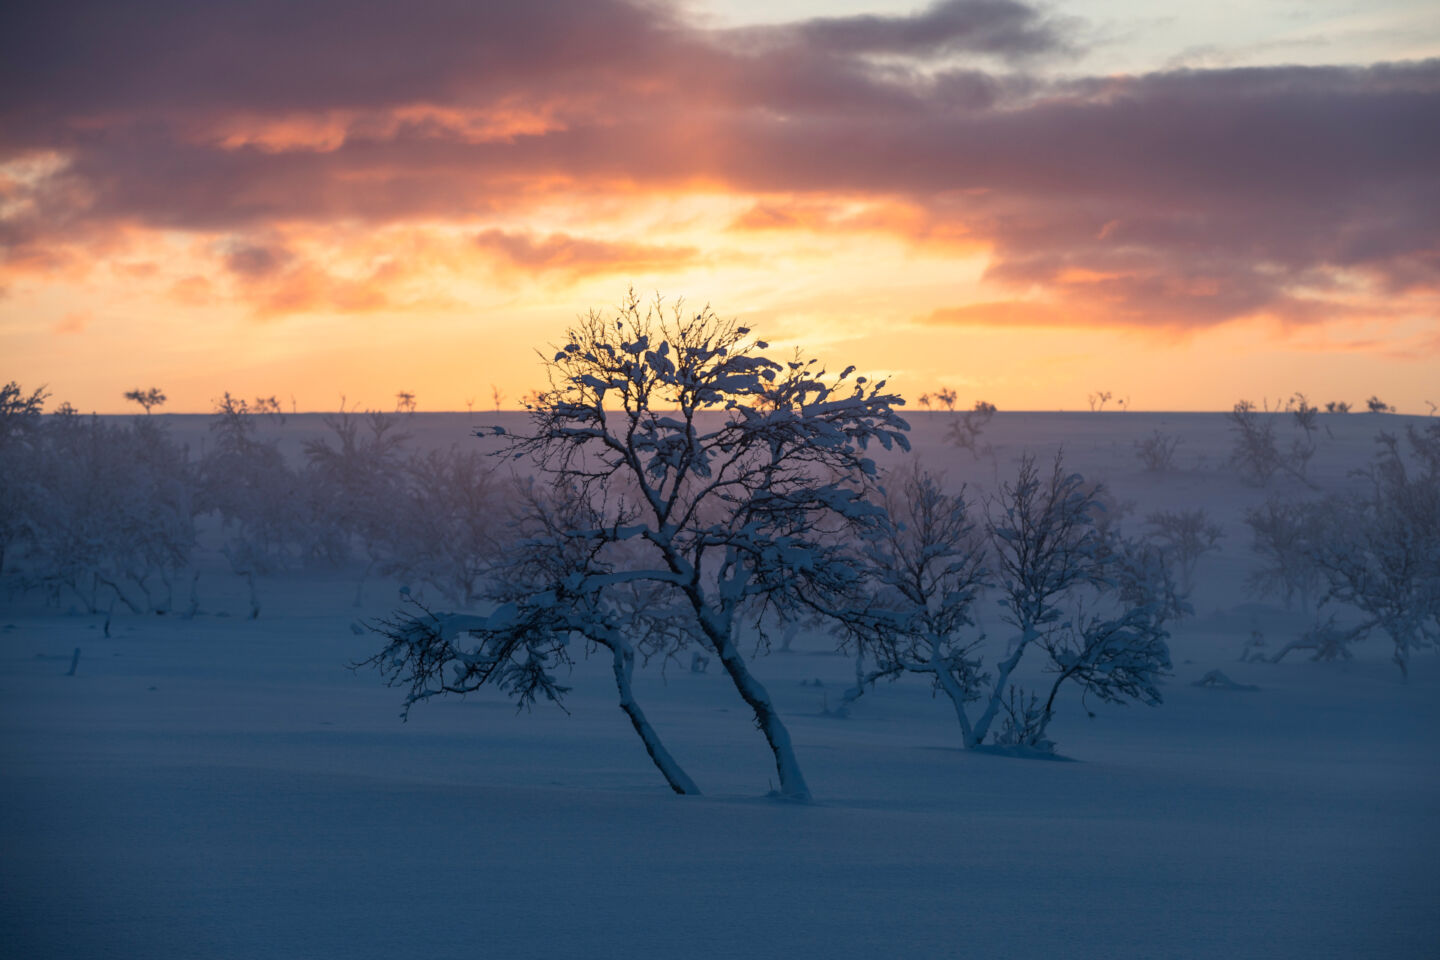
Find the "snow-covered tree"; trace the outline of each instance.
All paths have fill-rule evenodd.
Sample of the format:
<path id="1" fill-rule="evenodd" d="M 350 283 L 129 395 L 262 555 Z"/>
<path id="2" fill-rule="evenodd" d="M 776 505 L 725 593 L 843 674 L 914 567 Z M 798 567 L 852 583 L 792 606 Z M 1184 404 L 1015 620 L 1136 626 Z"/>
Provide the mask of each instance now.
<path id="1" fill-rule="evenodd" d="M 166 612 L 172 608 L 175 584 L 189 566 L 195 543 L 195 479 L 187 453 L 156 420 L 138 416 L 130 426 L 82 416 L 66 405 L 45 423 L 42 448 L 35 462 L 27 525 L 27 579 L 57 600 L 67 595 L 93 610 L 103 610 L 115 601 L 136 612 Z"/>
<path id="2" fill-rule="evenodd" d="M 878 679 L 912 673 L 927 675 L 952 704 L 965 744 L 971 743 L 972 728 L 967 705 L 980 697 L 989 677 L 981 671 L 980 648 L 984 640 L 974 631 L 973 605 L 988 582 L 985 535 L 971 516 L 963 491 L 953 495 L 944 493 L 937 478 L 915 463 L 899 477 L 889 477 L 884 500 L 889 518 L 882 535 L 860 544 L 876 592 L 863 618 L 853 619 L 846 625 L 859 644 L 861 658 L 868 646 L 875 666 L 869 673 L 857 668 L 857 684 L 848 694 L 841 710 Z"/>
<path id="3" fill-rule="evenodd" d="M 1136 455 L 1147 472 L 1158 473 L 1168 472 L 1174 468 L 1174 460 L 1176 451 L 1181 442 L 1179 438 L 1156 429 L 1150 436 L 1135 442 Z"/>
<path id="4" fill-rule="evenodd" d="M 190 563 L 197 543 L 196 517 L 200 508 L 196 466 L 190 458 L 188 448 L 172 438 L 168 426 L 146 416 L 134 418 L 129 429 L 120 435 L 124 458 L 132 462 L 130 531 L 126 545 L 132 558 L 126 574 L 132 578 L 150 611 L 165 612 L 174 609 L 174 593 L 181 577 L 188 573 L 191 578 L 190 613 L 195 611 L 195 571 Z M 151 586 L 151 577 L 158 581 L 158 587 Z"/>
<path id="5" fill-rule="evenodd" d="M 295 491 L 293 509 L 304 518 L 296 534 L 304 533 L 306 552 L 319 559 L 341 561 L 357 554 L 361 565 L 354 601 L 359 606 L 369 574 L 376 570 L 416 588 L 430 587 L 448 603 L 466 607 L 481 597 L 481 586 L 506 518 L 508 489 L 481 450 L 452 448 L 419 452 L 406 451 L 409 438 L 398 416 L 376 412 L 361 415 L 343 411 L 325 419 L 330 435 L 305 442 L 306 473 Z M 270 459 L 269 452 L 257 451 L 262 459 Z"/>
<path id="6" fill-rule="evenodd" d="M 1306 395 L 1298 391 L 1287 404 L 1287 408 L 1292 414 L 1295 424 L 1309 437 L 1313 435 L 1317 429 L 1317 418 L 1320 411 L 1318 407 L 1310 404 Z"/>
<path id="7" fill-rule="evenodd" d="M 1423 432 L 1410 428 L 1408 438 L 1414 463 L 1408 463 L 1397 437 L 1383 432 L 1378 439 L 1382 449 L 1366 476 L 1367 485 L 1362 495 L 1326 497 L 1317 510 L 1318 534 L 1310 543 L 1310 555 L 1325 584 L 1320 610 L 1339 608 L 1359 615 L 1359 621 L 1313 633 L 1317 655 L 1348 655 L 1348 645 L 1381 629 L 1393 643 L 1392 659 L 1405 675 L 1413 651 L 1440 646 L 1440 424 Z M 1279 656 L 1298 646 L 1292 643 Z"/>
<path id="8" fill-rule="evenodd" d="M 529 429 L 513 435 L 494 427 L 508 456 L 528 459 L 543 480 L 600 521 L 560 534 L 586 562 L 568 578 L 566 593 L 556 598 L 577 632 L 592 638 L 609 623 L 604 613 L 594 629 L 585 626 L 591 610 L 607 611 L 637 585 L 652 591 L 665 610 L 682 610 L 693 633 L 720 665 L 752 713 L 772 752 L 783 798 L 808 799 L 810 795 L 787 728 L 767 689 L 750 670 L 740 644 L 742 626 L 758 624 L 768 611 L 805 608 L 844 612 L 832 601 L 852 587 L 859 571 L 846 555 L 846 542 L 856 530 L 875 523 L 880 512 L 867 498 L 874 486 L 875 468 L 864 452 L 870 442 L 905 445 L 906 425 L 893 410 L 902 400 L 848 368 L 834 377 L 806 358 L 780 361 L 766 355 L 767 344 L 711 311 L 642 306 L 632 292 L 611 318 L 592 312 L 576 323 L 548 363 L 549 386 L 531 408 Z M 629 544 L 624 563 L 610 560 L 610 547 Z"/>
<path id="9" fill-rule="evenodd" d="M 1282 593 L 1287 605 L 1297 593 L 1306 607 L 1314 596 L 1315 624 L 1267 658 L 1276 663 L 1295 651 L 1309 651 L 1315 660 L 1350 659 L 1352 645 L 1380 631 L 1393 642 L 1393 661 L 1404 674 L 1414 651 L 1440 645 L 1440 424 L 1422 430 L 1408 427 L 1406 447 L 1393 434 L 1381 433 L 1377 439 L 1381 449 L 1369 469 L 1360 473 L 1360 488 L 1301 503 L 1271 500 L 1245 517 L 1255 533 L 1255 549 L 1263 561 L 1252 582 L 1263 592 Z"/>
<path id="10" fill-rule="evenodd" d="M 1236 403 L 1227 418 L 1235 435 L 1235 444 L 1229 461 L 1244 482 L 1256 486 L 1265 486 L 1277 475 L 1286 476 L 1314 490 L 1316 485 L 1305 474 L 1316 448 L 1309 429 L 1302 420 L 1299 424 L 1302 433 L 1293 437 L 1289 449 L 1282 451 L 1275 433 L 1275 416 L 1269 413 L 1261 414 L 1251 402 L 1243 400 Z"/>
<path id="11" fill-rule="evenodd" d="M 572 662 L 573 640 L 607 650 L 610 654 L 619 703 L 658 770 L 677 794 L 699 794 L 699 788 L 668 751 L 638 702 L 631 684 L 636 661 L 672 656 L 692 640 L 694 617 L 665 586 L 616 576 L 633 561 L 637 546 L 611 526 L 608 537 L 602 533 L 607 521 L 585 497 L 569 497 L 565 488 L 528 490 L 527 508 L 503 559 L 492 564 L 489 595 L 496 608 L 488 615 L 433 612 L 418 603 L 378 624 L 388 646 L 369 661 L 394 685 L 406 686 L 405 714 L 415 703 L 441 695 L 471 693 L 490 685 L 506 691 L 526 707 L 541 698 L 559 703 L 567 691 L 556 671 Z"/>
<path id="12" fill-rule="evenodd" d="M 1055 678 L 1040 709 L 1021 724 L 1014 710 L 1006 710 L 1008 722 L 999 739 L 1043 748 L 1057 693 L 1065 682 L 1074 682 L 1087 693 L 1112 702 L 1133 699 L 1153 704 L 1161 702 L 1156 680 L 1170 665 L 1164 621 L 1176 609 L 1173 590 L 1162 564 L 1138 562 L 1139 551 L 1116 550 L 1115 541 L 1098 531 L 1095 515 L 1100 493 L 1076 473 L 1066 473 L 1059 457 L 1046 477 L 1029 457 L 1023 459 L 1015 482 L 1003 484 L 988 519 L 1003 621 L 1014 630 L 1007 656 L 998 661 L 990 698 L 975 724 L 970 742 L 981 743 L 1000 709 L 1013 701 L 1010 677 L 1032 644 L 1043 649 Z"/>
<path id="13" fill-rule="evenodd" d="M 1185 510 L 1163 510 L 1150 513 L 1145 518 L 1146 537 L 1163 551 L 1179 571 L 1181 586 L 1187 593 L 1193 588 L 1195 570 L 1200 558 L 1205 554 L 1219 549 L 1218 543 L 1223 537 L 1223 529 L 1211 520 L 1203 507 Z"/>
<path id="14" fill-rule="evenodd" d="M 5 466 L 0 471 L 0 574 L 4 573 L 7 558 L 28 534 L 27 520 L 31 515 L 36 480 L 35 467 L 40 445 L 44 403 L 47 394 L 42 387 L 27 393 L 13 380 L 0 387 L 0 462 Z"/>
<path id="15" fill-rule="evenodd" d="M 399 497 L 391 504 L 383 571 L 408 583 L 433 587 L 447 602 L 464 607 L 483 597 L 485 578 L 502 546 L 511 486 L 479 450 L 452 448 L 413 454 L 404 462 L 402 474 L 404 485 Z"/>
<path id="16" fill-rule="evenodd" d="M 396 419 L 376 411 L 362 416 L 342 409 L 339 413 L 324 420 L 332 436 L 309 440 L 303 446 L 309 469 L 303 487 L 310 504 L 313 549 L 338 562 L 358 548 L 363 569 L 356 586 L 355 605 L 360 605 L 365 580 L 376 565 L 385 561 L 396 523 L 395 516 L 404 492 L 404 446 L 409 436 L 397 429 Z"/>
<path id="17" fill-rule="evenodd" d="M 944 494 L 933 476 L 917 471 L 905 478 L 899 498 L 890 498 L 890 532 L 867 547 L 868 571 L 879 590 L 864 619 L 852 622 L 850 632 L 873 648 L 876 668 L 866 681 L 905 672 L 927 674 L 952 703 L 965 747 L 974 748 L 987 742 L 1051 750 L 1047 734 L 1059 693 L 1069 684 L 1104 701 L 1159 703 L 1158 679 L 1170 666 L 1164 623 L 1183 609 L 1161 553 L 1102 530 L 1096 520 L 1104 492 L 1064 469 L 1058 458 L 1048 477 L 1026 456 L 1013 483 L 1003 483 L 980 528 L 970 518 L 963 496 Z M 997 592 L 1003 621 L 1012 631 L 1005 652 L 986 670 L 987 640 L 974 630 L 973 604 L 984 590 Z M 1041 691 L 1027 691 L 1012 679 L 1029 651 L 1040 650 L 1050 678 Z"/>
<path id="18" fill-rule="evenodd" d="M 1252 530 L 1252 550 L 1261 562 L 1250 574 L 1249 586 L 1258 596 L 1279 595 L 1288 610 L 1298 598 L 1300 609 L 1310 609 L 1320 587 L 1320 574 L 1313 557 L 1314 540 L 1320 535 L 1319 516 L 1314 504 L 1294 501 L 1272 495 L 1262 505 L 1245 510 L 1245 522 Z"/>
<path id="19" fill-rule="evenodd" d="M 275 398 L 259 398 L 253 403 L 226 393 L 218 402 L 209 428 L 213 443 L 200 462 L 202 508 L 218 513 L 224 527 L 226 541 L 220 549 L 235 573 L 246 581 L 249 591 L 251 620 L 259 616 L 260 605 L 257 578 L 284 564 L 297 540 L 308 540 L 305 530 L 306 512 L 302 510 L 297 480 L 274 441 L 258 437 L 258 421 L 263 417 L 281 417 Z"/>
<path id="20" fill-rule="evenodd" d="M 963 414 L 953 417 L 947 427 L 947 438 L 960 448 L 969 450 L 976 459 L 980 459 L 982 453 L 992 452 L 988 446 L 981 447 L 980 438 L 984 430 L 997 411 L 997 406 L 984 400 L 977 400 L 972 409 Z M 953 411 L 953 390 L 951 396 L 952 403 L 946 408 Z"/>

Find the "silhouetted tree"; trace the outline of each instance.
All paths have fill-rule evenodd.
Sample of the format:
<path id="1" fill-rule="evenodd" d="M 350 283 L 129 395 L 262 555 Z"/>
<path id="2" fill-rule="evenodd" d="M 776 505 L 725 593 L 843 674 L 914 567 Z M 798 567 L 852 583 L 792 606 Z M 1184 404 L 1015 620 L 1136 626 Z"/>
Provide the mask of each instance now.
<path id="1" fill-rule="evenodd" d="M 583 526 L 553 531 L 550 549 L 581 561 L 558 592 L 543 578 L 530 601 L 511 599 L 522 616 L 512 623 L 488 621 L 481 636 L 505 649 L 547 650 L 552 637 L 567 628 L 599 642 L 625 592 L 642 587 L 664 609 L 684 609 L 688 628 L 716 659 L 752 713 L 772 752 L 783 798 L 806 799 L 810 796 L 790 735 L 766 688 L 750 671 L 739 640 L 742 626 L 759 626 L 767 611 L 821 610 L 840 617 L 858 573 L 846 556 L 846 541 L 856 530 L 877 523 L 881 511 L 866 498 L 875 486 L 875 466 L 863 453 L 869 442 L 904 446 L 906 425 L 893 411 L 902 400 L 849 368 L 831 377 L 812 359 L 775 360 L 749 329 L 704 310 L 642 306 L 632 292 L 612 317 L 592 312 L 572 327 L 548 364 L 550 383 L 531 410 L 529 428 L 515 435 L 494 427 L 509 456 L 528 458 L 556 498 L 582 506 Z M 545 673 L 549 658 L 526 654 L 528 688 L 559 694 L 559 685 Z M 406 644 L 403 630 L 390 631 L 391 644 Z M 539 648 L 525 639 L 539 632 Z"/>
<path id="2" fill-rule="evenodd" d="M 44 402 L 48 395 L 43 386 L 27 393 L 13 380 L 0 387 L 0 461 L 4 466 L 0 470 L 0 573 L 4 573 L 6 557 L 28 534 L 27 520 L 32 514 L 37 478 L 35 472 L 36 461 L 39 451 Z"/>
<path id="3" fill-rule="evenodd" d="M 124 398 L 140 404 L 147 415 L 151 413 L 152 408 L 160 406 L 166 402 L 167 398 L 163 391 L 158 388 L 153 387 L 145 390 L 138 388 L 125 392 Z"/>

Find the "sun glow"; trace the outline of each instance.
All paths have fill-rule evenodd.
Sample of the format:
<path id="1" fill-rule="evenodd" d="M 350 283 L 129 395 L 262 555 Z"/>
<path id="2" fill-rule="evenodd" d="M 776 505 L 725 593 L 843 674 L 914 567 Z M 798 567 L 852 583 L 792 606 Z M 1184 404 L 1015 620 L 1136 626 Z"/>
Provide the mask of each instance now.
<path id="1" fill-rule="evenodd" d="M 80 408 L 114 412 L 138 380 L 164 386 L 174 409 L 204 410 L 218 392 L 294 394 L 302 407 L 328 409 L 341 393 L 373 406 L 408 382 L 426 409 L 460 409 L 475 392 L 498 389 L 515 401 L 535 384 L 532 351 L 558 338 L 575 315 L 614 304 L 630 289 L 711 304 L 784 344 L 872 365 L 913 393 L 959 384 L 1006 408 L 1075 408 L 1097 387 L 1131 396 L 1135 409 L 1227 409 L 1236 398 L 1292 389 L 1340 397 L 1386 389 L 1402 409 L 1419 411 L 1431 396 L 1440 290 L 1425 202 L 1440 164 L 1415 137 L 1439 90 L 1433 63 L 1309 69 L 1281 63 L 1171 70 L 1159 59 L 1141 72 L 1103 61 L 1083 25 L 1012 4 L 951 16 L 965 4 L 806 20 L 799 5 L 733 30 L 684 8 L 597 0 L 563 20 L 478 8 L 457 19 L 326 23 L 323 50 L 261 32 L 218 35 L 200 17 L 132 38 L 111 61 L 61 65 L 15 94 L 37 106 L 11 110 L 0 152 L 0 347 L 19 380 L 41 380 Z M 181 50 L 233 66 L 223 77 L 201 78 Z"/>

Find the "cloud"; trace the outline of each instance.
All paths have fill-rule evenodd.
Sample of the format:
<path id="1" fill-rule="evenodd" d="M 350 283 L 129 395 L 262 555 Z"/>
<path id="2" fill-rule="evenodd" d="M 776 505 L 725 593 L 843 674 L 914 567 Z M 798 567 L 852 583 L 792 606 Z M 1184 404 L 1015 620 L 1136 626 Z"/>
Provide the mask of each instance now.
<path id="1" fill-rule="evenodd" d="M 696 260 L 699 251 L 692 247 L 619 243 L 580 238 L 561 233 L 540 237 L 525 233 L 509 233 L 489 228 L 475 236 L 475 243 L 481 249 L 496 254 L 508 265 L 530 272 L 555 272 L 576 276 L 603 273 L 629 273 L 686 265 Z"/>
<path id="2" fill-rule="evenodd" d="M 355 6 L 340 0 L 107 4 L 86 0 L 0 12 L 0 277 L 74 261 L 87 238 L 121 228 L 246 236 L 327 224 L 455 226 L 475 237 L 475 246 L 513 269 L 564 275 L 682 268 L 702 255 L 691 247 L 479 228 L 582 198 L 731 192 L 752 198 L 749 211 L 713 229 L 884 232 L 923 246 L 988 250 L 994 302 L 1063 304 L 1069 314 L 1136 326 L 1198 328 L 1258 315 L 1303 324 L 1439 292 L 1440 61 L 1349 67 L 1287 67 L 1171 71 L 1138 76 L 1045 80 L 1022 69 L 1033 58 L 1067 58 L 1079 29 L 1014 0 L 944 1 L 911 16 L 832 17 L 737 30 L 705 30 L 668 4 L 591 0 L 486 5 L 447 0 Z M 394 305 L 372 287 L 355 288 L 264 243 L 228 250 L 222 262 L 243 290 L 272 290 L 274 304 Z M 982 308 L 963 315 L 1010 323 L 1038 308 Z"/>
<path id="3" fill-rule="evenodd" d="M 1054 303 L 1015 301 L 986 301 L 957 307 L 936 309 L 921 320 L 926 324 L 948 326 L 1034 326 L 1055 327 L 1071 325 L 1082 325 L 1086 319 L 1067 314 Z"/>
<path id="4" fill-rule="evenodd" d="M 316 312 L 350 314 L 390 310 L 414 305 L 415 298 L 406 286 L 413 272 L 407 264 L 394 258 L 348 258 L 329 235 L 306 236 L 302 233 L 292 239 L 282 235 L 263 237 L 232 236 L 207 244 L 223 278 L 221 285 L 199 275 L 184 276 L 170 285 L 169 297 L 186 305 L 201 306 L 216 302 L 218 287 L 224 285 L 225 299 L 247 305 L 255 318 L 266 319 Z M 291 240 L 301 240 L 304 249 L 296 249 Z"/>
<path id="5" fill-rule="evenodd" d="M 356 278 L 338 277 L 312 265 L 303 265 L 287 272 L 261 288 L 250 291 L 248 298 L 254 305 L 257 316 L 267 318 L 320 311 L 332 313 L 364 313 L 390 309 L 396 306 L 382 276 L 372 275 Z"/>
<path id="6" fill-rule="evenodd" d="M 273 247 L 241 243 L 231 247 L 224 255 L 225 266 L 232 273 L 240 277 L 251 279 L 263 278 L 278 273 L 291 258 L 289 252 L 280 247 Z"/>
<path id="7" fill-rule="evenodd" d="M 758 45 L 798 49 L 808 54 L 835 55 L 873 54 L 917 58 L 928 58 L 955 53 L 981 53 L 1012 57 L 1059 51 L 1069 47 L 1058 26 L 1043 16 L 1035 8 L 1012 0 L 940 0 L 920 13 L 904 16 L 866 15 L 816 18 L 793 24 L 745 28 L 734 31 L 734 35 Z"/>
<path id="8" fill-rule="evenodd" d="M 200 275 L 189 275 L 174 282 L 167 293 L 176 302 L 189 307 L 197 307 L 209 305 L 214 300 L 214 287 L 210 280 Z"/>
<path id="9" fill-rule="evenodd" d="M 122 8 L 103 0 L 65 0 L 56 3 L 7 5 L 0 17 L 0 117 L 33 128 L 49 113 L 64 117 L 173 116 L 190 111 L 315 111 L 343 108 L 371 109 L 419 102 L 448 103 L 493 99 L 500 93 L 571 89 L 602 60 L 641 64 L 664 52 L 666 35 L 679 27 L 674 15 L 661 7 L 610 0 L 535 0 L 522 4 L 474 3 L 450 0 L 355 4 L 342 0 L 221 0 L 200 4 L 177 0 L 135 0 Z"/>
<path id="10" fill-rule="evenodd" d="M 725 229 L 740 232 L 768 233 L 802 230 L 819 234 L 854 233 L 900 236 L 911 242 L 953 253 L 974 254 L 986 250 L 985 245 L 972 234 L 965 223 L 950 217 L 939 216 L 922 201 L 897 197 L 856 195 L 818 198 L 790 196 L 770 196 L 756 202 L 731 221 Z"/>
<path id="11" fill-rule="evenodd" d="M 843 99 L 863 92 L 871 54 L 925 59 L 960 53 L 1030 55 L 1068 48 L 1062 29 L 1031 6 L 1011 0 L 947 0 L 913 16 L 825 18 L 742 30 L 707 31 L 690 23 L 670 4 L 640 0 L 539 0 L 510 4 L 441 0 L 356 4 L 341 0 L 221 0 L 200 4 L 176 0 L 136 0 L 120 8 L 104 0 L 60 0 L 45 4 L 7 5 L 0 15 L 0 141 L 14 147 L 30 136 L 52 134 L 78 118 L 97 126 L 128 118 L 168 124 L 223 113 L 265 117 L 350 111 L 358 117 L 414 105 L 535 107 L 558 100 L 591 106 L 613 101 L 615 93 L 644 104 L 682 79 L 687 99 L 786 97 L 786 77 L 801 97 L 828 88 Z"/>
<path id="12" fill-rule="evenodd" d="M 93 318 L 90 311 L 72 311 L 64 315 L 55 325 L 53 329 L 56 334 L 63 335 L 75 335 L 83 333 Z"/>

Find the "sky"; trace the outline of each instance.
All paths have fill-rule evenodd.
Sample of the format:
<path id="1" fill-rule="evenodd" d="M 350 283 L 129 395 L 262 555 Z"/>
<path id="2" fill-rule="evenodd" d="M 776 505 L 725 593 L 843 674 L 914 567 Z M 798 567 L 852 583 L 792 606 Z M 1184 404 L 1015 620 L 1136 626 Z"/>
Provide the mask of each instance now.
<path id="1" fill-rule="evenodd" d="M 0 376 L 87 410 L 122 412 L 129 388 L 161 387 L 173 412 L 206 412 L 221 393 L 277 397 L 285 409 L 393 408 L 398 391 L 415 393 L 420 410 L 513 408 L 545 379 L 539 359 L 581 313 L 613 307 L 629 289 L 738 316 L 774 345 L 885 377 L 909 398 L 940 387 L 1008 409 L 1082 409 L 1101 390 L 1135 410 L 1217 410 L 1305 393 L 1312 402 L 1380 398 L 1411 414 L 1440 402 L 1440 14 L 1429 0 L 1164 3 L 949 0 L 928 5 L 882 0 L 585 0 L 352 2 L 20 0 L 0 8 Z"/>

